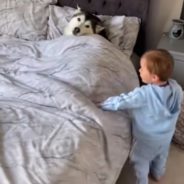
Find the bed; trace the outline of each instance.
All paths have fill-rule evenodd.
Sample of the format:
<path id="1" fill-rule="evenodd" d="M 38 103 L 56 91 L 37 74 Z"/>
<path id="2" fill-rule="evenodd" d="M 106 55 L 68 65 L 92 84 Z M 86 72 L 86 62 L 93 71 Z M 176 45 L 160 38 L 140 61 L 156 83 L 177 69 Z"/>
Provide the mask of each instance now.
<path id="1" fill-rule="evenodd" d="M 144 47 L 146 18 L 149 0 L 120 0 L 116 1 L 110 0 L 103 1 L 85 0 L 72 1 L 68 0 L 21 0 L 0 0 L 1 5 L 0 10 L 0 184 L 69 184 L 78 183 L 83 184 L 115 184 L 126 161 L 131 147 L 131 123 L 130 118 L 125 111 L 116 113 L 103 111 L 97 107 L 98 103 L 110 96 L 129 91 L 139 85 L 139 81 L 136 72 L 130 59 L 130 55 L 134 52 L 140 54 L 144 51 Z M 119 21 L 123 22 L 119 29 L 121 35 L 118 35 L 118 41 L 113 34 L 111 42 L 98 35 L 80 36 L 62 36 L 62 29 L 71 15 L 76 4 L 86 10 L 99 15 L 109 27 L 109 35 L 114 33 L 114 16 L 120 16 L 115 18 L 119 25 Z M 137 30 L 136 34 L 131 33 L 125 38 L 126 32 L 132 32 L 127 30 L 125 24 L 129 16 L 136 16 L 136 20 L 131 19 L 130 24 Z M 130 37 L 134 39 L 130 44 Z M 110 18 L 112 24 L 108 23 Z"/>

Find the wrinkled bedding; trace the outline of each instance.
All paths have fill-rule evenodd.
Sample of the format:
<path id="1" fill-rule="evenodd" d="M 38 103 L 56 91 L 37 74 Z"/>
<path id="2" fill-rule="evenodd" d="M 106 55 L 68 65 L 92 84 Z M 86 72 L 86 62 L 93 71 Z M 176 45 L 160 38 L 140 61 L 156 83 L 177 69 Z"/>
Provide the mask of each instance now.
<path id="1" fill-rule="evenodd" d="M 52 40 L 39 40 L 35 33 L 34 40 L 28 40 L 20 39 L 13 34 L 8 35 L 1 33 L 0 42 L 0 184 L 74 184 L 114 184 L 129 154 L 131 138 L 130 127 L 130 119 L 126 112 L 105 112 L 98 108 L 97 104 L 110 96 L 129 91 L 138 86 L 138 79 L 132 63 L 126 55 L 115 47 L 108 41 L 97 35 L 89 36 L 73 37 L 61 36 Z M 13 0 L 6 2 L 13 2 Z"/>
<path id="2" fill-rule="evenodd" d="M 51 41 L 27 42 L 22 40 L 5 38 L 0 38 L 0 142 L 0 178 L 1 184 L 54 184 L 82 183 L 97 184 L 110 184 L 115 182 L 128 155 L 130 147 L 130 121 L 128 116 L 124 112 L 118 113 L 104 112 L 94 104 L 99 102 L 111 95 L 134 88 L 138 83 L 134 69 L 131 63 L 124 54 L 117 49 L 110 43 L 100 36 L 68 37 L 62 37 Z"/>

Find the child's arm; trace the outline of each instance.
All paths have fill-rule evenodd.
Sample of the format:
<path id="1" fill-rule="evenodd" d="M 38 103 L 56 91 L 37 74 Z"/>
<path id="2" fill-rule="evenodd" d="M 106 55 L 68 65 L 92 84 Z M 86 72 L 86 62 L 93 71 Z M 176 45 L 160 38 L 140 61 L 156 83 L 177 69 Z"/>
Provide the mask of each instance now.
<path id="1" fill-rule="evenodd" d="M 143 88 L 137 88 L 131 92 L 127 93 L 129 94 L 125 94 L 123 93 L 119 95 L 121 96 L 116 96 L 110 97 L 99 105 L 102 109 L 107 110 L 115 111 L 125 109 L 137 108 L 141 106 L 145 105 L 145 100 L 146 100 Z"/>

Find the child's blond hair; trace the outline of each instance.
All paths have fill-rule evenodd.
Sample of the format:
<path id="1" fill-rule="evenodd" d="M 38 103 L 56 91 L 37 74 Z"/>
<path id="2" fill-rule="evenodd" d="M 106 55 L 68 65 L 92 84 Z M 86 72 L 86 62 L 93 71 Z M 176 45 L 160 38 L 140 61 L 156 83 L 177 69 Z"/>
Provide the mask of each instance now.
<path id="1" fill-rule="evenodd" d="M 167 81 L 172 75 L 174 66 L 174 62 L 173 58 L 170 53 L 166 50 L 162 49 L 154 49 L 156 50 L 151 50 L 144 53 L 142 57 L 142 58 L 146 59 L 147 69 L 148 67 L 149 72 L 158 76 L 161 82 L 162 81 Z"/>

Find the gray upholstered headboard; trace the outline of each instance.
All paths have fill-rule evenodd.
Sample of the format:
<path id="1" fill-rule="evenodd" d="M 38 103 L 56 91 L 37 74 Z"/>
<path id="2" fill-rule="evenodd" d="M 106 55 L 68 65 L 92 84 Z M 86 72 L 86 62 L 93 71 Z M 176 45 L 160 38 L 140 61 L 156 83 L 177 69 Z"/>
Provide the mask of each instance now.
<path id="1" fill-rule="evenodd" d="M 135 47 L 135 51 L 140 55 L 144 51 L 145 43 L 145 31 L 147 15 L 149 4 L 149 0 L 58 0 L 58 5 L 61 6 L 68 6 L 75 7 L 78 5 L 77 4 L 83 9 L 95 14 L 110 15 L 120 15 L 135 16 L 140 17 L 142 21 L 140 30 L 136 46 Z"/>

